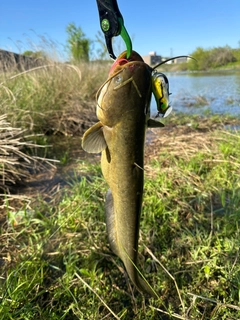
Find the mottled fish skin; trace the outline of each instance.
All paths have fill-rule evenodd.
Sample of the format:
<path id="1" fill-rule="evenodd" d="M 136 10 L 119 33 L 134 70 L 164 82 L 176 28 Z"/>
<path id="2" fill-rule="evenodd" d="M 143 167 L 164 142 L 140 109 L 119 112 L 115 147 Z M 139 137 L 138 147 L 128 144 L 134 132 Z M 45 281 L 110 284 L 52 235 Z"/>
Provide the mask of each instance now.
<path id="1" fill-rule="evenodd" d="M 123 262 L 130 278 L 140 292 L 144 293 L 157 297 L 156 293 L 153 290 L 141 277 L 137 269 L 139 227 L 142 204 L 144 176 L 144 154 L 145 134 L 149 121 L 151 96 L 152 92 L 151 75 L 151 69 L 134 50 L 128 61 L 122 65 L 118 64 L 110 71 L 109 78 L 100 89 L 98 95 L 97 116 L 100 121 L 92 127 L 84 134 L 82 142 L 83 149 L 89 152 L 98 152 L 102 151 L 101 166 L 103 175 L 110 188 L 107 194 L 105 204 L 106 219 L 108 236 L 111 248 L 115 254 L 119 256 Z M 163 126 L 160 122 L 150 119 L 151 126 L 159 127 Z M 118 57 L 118 60 L 127 57 L 125 52 Z"/>

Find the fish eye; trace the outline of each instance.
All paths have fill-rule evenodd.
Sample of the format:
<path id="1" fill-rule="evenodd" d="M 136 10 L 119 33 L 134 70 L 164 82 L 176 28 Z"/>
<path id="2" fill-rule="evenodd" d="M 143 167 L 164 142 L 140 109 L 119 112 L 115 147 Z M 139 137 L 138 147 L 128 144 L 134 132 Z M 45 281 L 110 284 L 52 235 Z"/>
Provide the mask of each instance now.
<path id="1" fill-rule="evenodd" d="M 162 74 L 162 76 L 166 84 L 170 83 L 169 82 L 167 77 L 165 76 L 167 75 Z"/>
<path id="2" fill-rule="evenodd" d="M 115 80 L 115 83 L 118 84 L 122 82 L 122 76 L 118 75 L 117 75 L 114 80 Z"/>

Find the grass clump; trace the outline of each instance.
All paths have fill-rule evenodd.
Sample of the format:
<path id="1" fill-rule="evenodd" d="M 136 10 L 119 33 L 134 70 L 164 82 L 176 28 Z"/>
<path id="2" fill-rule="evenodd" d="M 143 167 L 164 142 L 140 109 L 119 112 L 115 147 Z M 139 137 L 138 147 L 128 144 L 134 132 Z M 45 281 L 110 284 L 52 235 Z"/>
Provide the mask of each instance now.
<path id="1" fill-rule="evenodd" d="M 187 135 L 179 129 L 179 134 L 161 139 L 161 154 L 151 163 L 148 174 L 152 179 L 150 188 L 145 197 L 146 208 L 145 219 L 148 225 L 152 224 L 152 253 L 162 252 L 161 261 L 168 265 L 167 269 L 174 277 L 188 304 L 188 319 L 214 319 L 225 318 L 237 319 L 240 311 L 238 307 L 239 299 L 239 246 L 240 188 L 239 171 L 240 167 L 239 158 L 239 135 L 230 132 L 200 133 L 193 132 Z M 168 303 L 173 287 L 169 285 L 166 289 L 166 303 Z M 157 190 L 159 184 L 159 192 L 152 193 L 153 189 Z M 159 144 L 155 144 L 154 149 L 160 146 Z"/>
<path id="2" fill-rule="evenodd" d="M 73 65 L 65 63 L 56 63 L 50 62 L 44 66 L 38 67 L 13 75 L 7 74 L 0 85 L 0 91 L 2 97 L 0 107 L 3 114 L 7 113 L 9 122 L 14 126 L 24 128 L 29 132 L 37 134 L 54 134 L 58 133 L 66 135 L 80 133 L 90 125 L 89 122 L 94 121 L 95 105 L 95 94 L 100 86 L 106 78 L 106 65 L 102 66 L 98 63 L 86 63 L 79 65 Z"/>
<path id="3" fill-rule="evenodd" d="M 9 122 L 7 122 L 7 115 L 2 115 L 0 118 L 0 187 L 1 193 L 9 193 L 13 191 L 15 185 L 22 184 L 28 179 L 32 173 L 40 170 L 41 167 L 46 169 L 46 165 L 49 165 L 49 162 L 41 158 L 34 155 L 34 151 L 41 146 L 34 144 L 28 138 L 28 142 L 25 136 L 25 131 L 19 128 L 15 128 L 11 126 Z"/>
<path id="4" fill-rule="evenodd" d="M 197 107 L 208 106 L 210 103 L 206 97 L 202 95 L 197 95 L 192 97 L 186 101 L 186 106 L 189 107 Z"/>
<path id="5" fill-rule="evenodd" d="M 107 186 L 102 176 L 99 164 L 79 162 L 75 172 L 62 192 L 55 190 L 49 202 L 40 201 L 37 205 L 26 206 L 17 211 L 8 210 L 7 217 L 1 226 L 0 269 L 1 293 L 0 315 L 5 319 L 30 319 L 35 317 L 42 319 L 201 319 L 238 319 L 240 315 L 239 301 L 240 283 L 239 251 L 240 191 L 239 171 L 240 167 L 240 136 L 235 132 L 228 132 L 203 122 L 195 127 L 180 125 L 170 130 L 162 129 L 160 139 L 158 131 L 153 130 L 146 154 L 144 198 L 139 245 L 139 265 L 144 275 L 159 295 L 159 300 L 145 299 L 134 288 L 125 273 L 122 263 L 109 249 L 104 216 L 104 202 Z M 10 218 L 14 215 L 18 217 L 17 221 Z"/>
<path id="6" fill-rule="evenodd" d="M 25 181 L 38 165 L 39 170 L 39 162 L 36 161 L 37 157 L 33 158 L 33 149 L 35 156 L 56 158 L 54 154 L 49 152 L 49 145 L 52 144 L 52 136 L 78 136 L 84 132 L 96 119 L 95 110 L 95 94 L 106 75 L 106 66 L 98 63 L 84 63 L 77 65 L 73 65 L 66 63 L 58 63 L 45 59 L 45 65 L 35 67 L 31 69 L 16 73 L 10 70 L 4 74 L 1 74 L 0 87 L 1 100 L 0 105 L 0 134 L 1 138 L 0 171 L 1 184 L 0 188 L 5 192 L 9 190 L 9 184 L 16 185 Z M 44 146 L 44 148 L 35 147 L 38 146 Z M 64 162 L 64 155 L 61 160 Z"/>

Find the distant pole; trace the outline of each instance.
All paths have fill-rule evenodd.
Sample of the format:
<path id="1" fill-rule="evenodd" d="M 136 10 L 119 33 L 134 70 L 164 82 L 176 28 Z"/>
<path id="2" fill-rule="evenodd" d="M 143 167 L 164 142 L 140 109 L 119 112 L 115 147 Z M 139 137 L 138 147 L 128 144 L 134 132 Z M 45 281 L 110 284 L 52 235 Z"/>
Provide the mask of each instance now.
<path id="1" fill-rule="evenodd" d="M 174 56 L 173 55 L 173 50 L 174 49 L 170 48 L 170 57 Z"/>

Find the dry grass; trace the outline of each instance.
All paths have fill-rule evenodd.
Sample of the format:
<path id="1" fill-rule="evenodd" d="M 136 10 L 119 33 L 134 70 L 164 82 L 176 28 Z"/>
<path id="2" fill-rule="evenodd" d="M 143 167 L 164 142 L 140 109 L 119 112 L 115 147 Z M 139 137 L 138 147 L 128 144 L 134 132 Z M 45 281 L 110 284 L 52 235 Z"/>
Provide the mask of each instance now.
<path id="1" fill-rule="evenodd" d="M 26 140 L 25 131 L 19 128 L 15 128 L 11 126 L 9 122 L 6 121 L 7 116 L 3 114 L 0 118 L 0 188 L 2 193 L 9 193 L 11 188 L 13 190 L 14 185 L 23 184 L 30 177 L 32 173 L 39 171 L 44 165 L 44 159 L 39 158 L 38 156 L 30 155 L 31 151 L 42 146 L 37 145 Z M 50 162 L 45 161 L 45 164 Z M 29 152 L 25 153 L 27 149 Z"/>
<path id="2" fill-rule="evenodd" d="M 96 92 L 106 77 L 106 65 L 95 63 L 82 64 L 77 66 L 63 63 L 50 63 L 50 64 L 12 75 L 10 73 L 0 84 L 0 90 L 2 98 L 0 104 L 2 114 L 8 114 L 8 121 L 10 121 L 12 126 L 19 127 L 26 129 L 32 133 L 57 134 L 72 134 L 81 133 L 86 127 L 91 118 L 94 120 L 95 111 L 93 107 Z"/>
<path id="3" fill-rule="evenodd" d="M 37 168 L 39 169 L 39 162 L 36 155 L 40 157 L 46 156 L 46 151 L 42 152 L 39 148 L 41 144 L 45 148 L 48 144 L 48 137 L 54 135 L 67 136 L 80 135 L 97 120 L 95 114 L 95 94 L 106 75 L 106 66 L 95 63 L 82 64 L 77 66 L 64 63 L 56 63 L 48 60 L 48 64 L 35 67 L 31 69 L 20 72 L 9 71 L 1 75 L 0 92 L 1 96 L 0 107 L 0 134 L 1 140 L 0 145 L 1 149 L 0 162 L 0 188 L 5 192 L 9 192 L 10 186 L 19 184 L 28 179 L 30 174 Z M 35 157 L 32 156 L 33 149 Z"/>
<path id="4" fill-rule="evenodd" d="M 183 116 L 175 115 L 173 121 L 160 130 L 158 129 L 151 129 L 147 131 L 147 143 L 145 152 L 147 162 L 154 159 L 157 159 L 162 149 L 164 149 L 164 152 L 170 156 L 180 157 L 188 162 L 189 158 L 198 152 L 203 152 L 214 153 L 217 147 L 215 139 L 212 133 L 219 130 L 223 131 L 225 126 L 231 123 L 236 125 L 240 121 L 237 119 L 221 119 L 221 117 L 209 117 L 203 118 L 199 116 Z"/>

